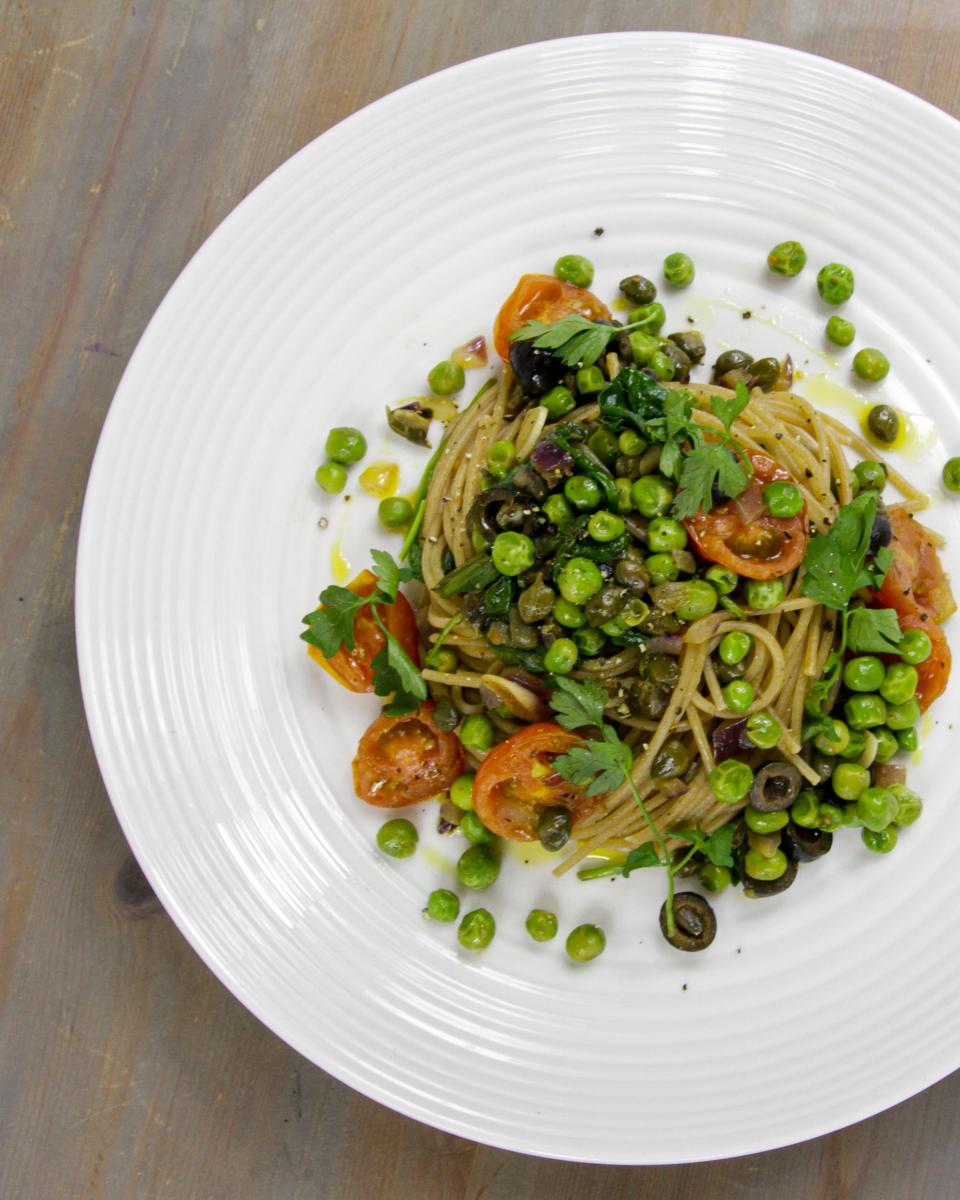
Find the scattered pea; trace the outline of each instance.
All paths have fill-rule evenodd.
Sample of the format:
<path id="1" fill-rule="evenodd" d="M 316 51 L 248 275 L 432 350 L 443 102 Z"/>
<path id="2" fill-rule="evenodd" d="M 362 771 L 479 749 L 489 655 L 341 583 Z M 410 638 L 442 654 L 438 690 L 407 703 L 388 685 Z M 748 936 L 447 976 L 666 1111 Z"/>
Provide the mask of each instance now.
<path id="1" fill-rule="evenodd" d="M 805 828 L 819 828 L 819 801 L 816 793 L 808 788 L 800 792 L 790 809 L 790 815 L 793 822 L 798 826 Z"/>
<path id="2" fill-rule="evenodd" d="M 538 942 L 545 942 L 553 939 L 558 931 L 558 921 L 556 915 L 548 910 L 540 909 L 532 909 L 528 915 L 525 922 L 526 929 L 531 938 Z"/>
<path id="3" fill-rule="evenodd" d="M 874 490 L 882 492 L 886 485 L 887 479 L 886 466 L 882 463 L 870 460 L 864 460 L 854 465 L 853 474 L 858 483 L 860 490 Z"/>
<path id="4" fill-rule="evenodd" d="M 778 880 L 787 871 L 788 861 L 783 851 L 778 849 L 770 858 L 753 849 L 749 849 L 744 856 L 744 873 L 755 880 L 768 882 Z"/>
<path id="5" fill-rule="evenodd" d="M 831 732 L 821 731 L 814 739 L 814 745 L 821 753 L 830 756 L 843 756 L 851 743 L 851 732 L 845 723 L 836 719 L 831 719 Z"/>
<path id="6" fill-rule="evenodd" d="M 802 511 L 804 504 L 803 497 L 799 490 L 794 484 L 783 481 L 778 481 L 767 485 L 764 489 L 763 494 L 765 505 L 772 516 L 780 518 L 790 518 L 796 516 Z"/>
<path id="7" fill-rule="evenodd" d="M 634 363 L 639 366 L 648 365 L 651 358 L 660 348 L 660 340 L 654 335 L 638 329 L 628 334 L 628 339 Z"/>
<path id="8" fill-rule="evenodd" d="M 942 477 L 943 483 L 947 490 L 955 493 L 960 491 L 960 457 L 952 457 L 945 462 L 942 472 Z"/>
<path id="9" fill-rule="evenodd" d="M 717 648 L 717 652 L 721 660 L 728 665 L 736 665 L 745 659 L 753 647 L 753 639 L 751 635 L 742 631 L 732 630 L 723 636 Z"/>
<path id="10" fill-rule="evenodd" d="M 919 680 L 917 668 L 904 662 L 898 662 L 890 665 L 886 670 L 882 683 L 879 688 L 879 693 L 888 704 L 901 705 L 915 698 Z"/>
<path id="11" fill-rule="evenodd" d="M 551 522 L 559 528 L 568 524 L 574 517 L 573 510 L 563 495 L 556 493 L 547 497 L 542 506 L 543 511 Z"/>
<path id="12" fill-rule="evenodd" d="M 709 785 L 714 796 L 719 802 L 733 804 L 740 803 L 749 792 L 754 780 L 753 772 L 749 765 L 735 759 L 728 759 L 716 765 L 709 775 Z"/>
<path id="13" fill-rule="evenodd" d="M 390 497 L 380 501 L 378 508 L 378 517 L 381 524 L 388 530 L 396 530 L 401 529 L 409 525 L 413 518 L 414 514 L 413 506 L 410 501 L 402 497 Z"/>
<path id="14" fill-rule="evenodd" d="M 826 338 L 837 346 L 846 347 L 854 341 L 856 334 L 855 326 L 849 321 L 837 315 L 833 315 L 828 320 L 826 326 Z"/>
<path id="15" fill-rule="evenodd" d="M 910 727 L 897 731 L 894 735 L 898 749 L 908 753 L 914 753 L 919 747 L 919 736 L 916 727 Z"/>
<path id="16" fill-rule="evenodd" d="M 600 392 L 607 386 L 607 380 L 598 366 L 581 367 L 576 373 L 576 385 L 578 393 L 585 395 Z"/>
<path id="17" fill-rule="evenodd" d="M 490 474 L 497 478 L 503 478 L 512 468 L 516 461 L 516 447 L 513 441 L 507 440 L 500 440 L 493 443 L 487 451 L 487 467 Z"/>
<path id="18" fill-rule="evenodd" d="M 556 277 L 565 282 L 584 288 L 589 288 L 593 280 L 594 274 L 594 266 L 585 256 L 575 254 L 561 256 L 555 263 L 554 270 Z"/>
<path id="19" fill-rule="evenodd" d="M 482 752 L 490 749 L 493 743 L 493 725 L 489 718 L 483 714 L 470 714 L 464 720 L 459 731 L 459 735 L 462 745 L 468 749 Z"/>
<path id="20" fill-rule="evenodd" d="M 751 609 L 762 611 L 774 609 L 784 601 L 784 584 L 781 579 L 763 580 L 748 579 L 746 586 L 746 596 L 747 606 Z"/>
<path id="21" fill-rule="evenodd" d="M 875 382 L 882 380 L 889 372 L 889 361 L 881 351 L 875 348 L 862 348 L 853 358 L 852 369 L 858 376 L 866 381 Z"/>
<path id="22" fill-rule="evenodd" d="M 904 785 L 896 784 L 890 788 L 897 802 L 897 811 L 895 819 L 895 824 L 902 827 L 912 825 L 922 813 L 923 803 L 919 796 Z"/>
<path id="23" fill-rule="evenodd" d="M 587 476 L 579 475 L 574 475 L 565 481 L 564 490 L 564 497 L 574 508 L 583 511 L 589 511 L 597 508 L 601 501 L 602 496 L 599 485 L 592 479 Z"/>
<path id="24" fill-rule="evenodd" d="M 871 655 L 854 657 L 846 663 L 843 670 L 843 684 L 850 690 L 860 693 L 875 692 L 883 682 L 885 674 L 884 666 L 879 658 Z"/>
<path id="25" fill-rule="evenodd" d="M 844 800 L 853 801 L 857 799 L 862 791 L 870 785 L 870 776 L 868 770 L 856 763 L 842 762 L 836 767 L 831 778 L 831 785 L 835 795 Z"/>
<path id="26" fill-rule="evenodd" d="M 759 712 L 748 717 L 745 729 L 745 735 L 750 742 L 759 749 L 771 749 L 779 742 L 782 732 L 779 721 L 769 713 Z"/>
<path id="27" fill-rule="evenodd" d="M 714 611 L 717 605 L 717 593 L 711 585 L 704 580 L 694 579 L 685 583 L 683 596 L 675 610 L 676 615 L 680 620 L 691 622 L 705 617 Z"/>
<path id="28" fill-rule="evenodd" d="M 676 288 L 686 288 L 692 281 L 695 274 L 695 268 L 692 258 L 684 252 L 675 252 L 666 256 L 663 262 L 663 274 L 666 281 Z"/>
<path id="29" fill-rule="evenodd" d="M 499 875 L 499 862 L 494 852 L 489 845 L 471 845 L 460 857 L 457 863 L 457 875 L 461 884 L 472 889 L 481 890 L 491 886 Z"/>
<path id="30" fill-rule="evenodd" d="M 328 458 L 338 463 L 348 465 L 358 462 L 365 455 L 367 448 L 365 437 L 360 431 L 352 427 L 334 427 L 328 434 L 325 445 L 325 451 Z"/>
<path id="31" fill-rule="evenodd" d="M 698 878 L 700 883 L 708 892 L 717 893 L 722 891 L 733 883 L 732 871 L 727 867 L 708 862 L 701 865 L 698 871 Z"/>
<path id="32" fill-rule="evenodd" d="M 679 566 L 671 553 L 664 552 L 655 554 L 647 557 L 644 564 L 649 575 L 651 583 L 655 585 L 675 581 L 679 575 Z"/>
<path id="33" fill-rule="evenodd" d="M 757 809 L 752 805 L 748 805 L 744 811 L 744 819 L 749 829 L 761 835 L 767 835 L 777 832 L 788 824 L 790 819 L 790 814 L 784 810 L 772 812 L 765 812 Z"/>
<path id="34" fill-rule="evenodd" d="M 459 830 L 472 844 L 481 845 L 492 843 L 495 839 L 495 835 L 486 827 L 474 811 L 471 809 L 464 812 L 459 823 Z"/>
<path id="35" fill-rule="evenodd" d="M 574 928 L 568 935 L 566 941 L 566 952 L 573 961 L 580 962 L 587 962 L 599 956 L 605 948 L 606 940 L 604 933 L 598 926 L 591 924 L 583 924 Z"/>
<path id="36" fill-rule="evenodd" d="M 875 727 L 872 732 L 876 740 L 876 749 L 875 762 L 882 764 L 890 760 L 899 748 L 903 748 L 898 739 L 887 727 Z M 915 730 L 909 731 L 915 734 Z"/>
<path id="37" fill-rule="evenodd" d="M 647 540 L 648 548 L 653 552 L 660 552 L 686 548 L 688 539 L 686 531 L 682 523 L 669 517 L 657 517 L 650 521 L 647 531 Z"/>
<path id="38" fill-rule="evenodd" d="M 628 324 L 641 324 L 645 327 L 644 331 L 651 334 L 658 334 L 665 322 L 666 314 L 663 305 L 655 301 L 647 304 L 642 304 L 630 311 L 628 315 Z"/>
<path id="39" fill-rule="evenodd" d="M 459 916 L 460 904 L 459 899 L 455 893 L 448 889 L 436 889 L 429 894 L 424 912 L 431 919 L 439 922 L 448 923 L 454 921 Z"/>
<path id="40" fill-rule="evenodd" d="M 621 432 L 617 441 L 618 448 L 621 453 L 628 456 L 637 456 L 643 453 L 646 448 L 646 442 L 635 431 L 627 429 Z"/>
<path id="41" fill-rule="evenodd" d="M 878 833 L 892 823 L 897 814 L 898 808 L 896 796 L 889 789 L 871 786 L 862 790 L 857 798 L 857 814 L 864 827 Z"/>
<path id="42" fill-rule="evenodd" d="M 752 684 L 744 679 L 734 679 L 721 690 L 727 708 L 734 712 L 739 713 L 745 712 L 751 705 L 755 698 L 755 690 Z"/>
<path id="43" fill-rule="evenodd" d="M 410 821 L 403 818 L 395 818 L 384 823 L 377 832 L 376 839 L 379 849 L 385 854 L 391 857 L 402 858 L 410 857 L 414 854 L 418 840 L 418 834 L 416 829 Z"/>
<path id="44" fill-rule="evenodd" d="M 459 664 L 459 658 L 455 651 L 446 647 L 441 647 L 440 649 L 432 652 L 427 664 L 431 669 L 445 673 L 455 673 Z"/>
<path id="45" fill-rule="evenodd" d="M 864 845 L 868 850 L 877 853 L 888 853 L 893 850 L 897 842 L 897 829 L 890 826 L 880 831 L 874 831 L 864 827 L 861 832 L 861 838 Z"/>
<path id="46" fill-rule="evenodd" d="M 822 267 L 817 276 L 817 287 L 819 295 L 825 302 L 836 305 L 845 302 L 853 294 L 855 285 L 854 274 L 850 268 L 842 264 L 834 262 Z"/>
<path id="47" fill-rule="evenodd" d="M 879 695 L 873 693 L 852 695 L 844 704 L 844 713 L 848 724 L 852 729 L 861 730 L 871 728 L 885 724 L 888 720 L 888 711 L 886 703 Z"/>
<path id="48" fill-rule="evenodd" d="M 706 579 L 720 596 L 730 595 L 735 590 L 739 583 L 739 576 L 729 568 L 714 564 L 708 568 L 705 574 Z"/>
<path id="49" fill-rule="evenodd" d="M 913 665 L 919 665 L 928 659 L 932 651 L 932 642 L 928 634 L 922 630 L 912 628 L 905 631 L 897 649 L 898 654 L 903 661 Z"/>
<path id="50" fill-rule="evenodd" d="M 336 494 L 342 491 L 346 483 L 347 477 L 347 470 L 341 463 L 334 461 L 327 461 L 318 467 L 315 474 L 316 483 L 328 494 Z"/>
<path id="51" fill-rule="evenodd" d="M 491 942 L 495 934 L 496 924 L 493 916 L 487 909 L 481 908 L 467 913 L 461 921 L 458 930 L 458 942 L 466 949 L 475 951 L 485 949 Z"/>
<path id="52" fill-rule="evenodd" d="M 465 385 L 465 372 L 462 365 L 451 360 L 443 360 L 435 365 L 430 371 L 427 377 L 428 384 L 432 392 L 437 395 L 446 396 L 454 394 L 462 390 Z"/>
<path id="53" fill-rule="evenodd" d="M 449 787 L 449 795 L 451 802 L 459 808 L 466 811 L 472 810 L 473 805 L 472 796 L 475 775 L 471 773 L 464 773 L 457 777 Z"/>
<path id="54" fill-rule="evenodd" d="M 916 724 L 920 717 L 920 708 L 918 699 L 914 698 L 905 702 L 888 706 L 885 719 L 886 726 L 895 732 L 904 730 Z"/>
<path id="55" fill-rule="evenodd" d="M 802 244 L 794 240 L 789 240 L 775 245 L 767 257 L 767 264 L 770 271 L 774 273 L 789 277 L 795 276 L 801 272 L 807 261 L 807 255 Z"/>

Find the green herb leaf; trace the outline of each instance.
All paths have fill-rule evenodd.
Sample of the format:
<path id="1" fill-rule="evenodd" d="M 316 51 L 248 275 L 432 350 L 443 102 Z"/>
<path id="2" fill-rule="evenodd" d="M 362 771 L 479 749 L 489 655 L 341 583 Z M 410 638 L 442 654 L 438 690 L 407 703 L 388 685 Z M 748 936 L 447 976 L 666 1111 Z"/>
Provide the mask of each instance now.
<path id="1" fill-rule="evenodd" d="M 870 585 L 871 577 L 865 565 L 877 503 L 877 493 L 872 490 L 862 493 L 841 509 L 832 527 L 826 532 L 811 538 L 803 561 L 804 573 L 801 584 L 803 594 L 829 607 L 840 610 L 846 607 L 855 592 Z"/>
<path id="2" fill-rule="evenodd" d="M 463 620 L 464 616 L 463 612 L 457 612 L 445 623 L 426 656 L 424 660 L 424 666 L 430 668 L 434 665 L 446 639 L 455 627 Z"/>
<path id="3" fill-rule="evenodd" d="M 876 551 L 872 561 L 868 567 L 871 577 L 871 584 L 874 589 L 878 589 L 882 586 L 888 572 L 893 563 L 894 555 L 890 546 L 881 546 Z"/>
<path id="4" fill-rule="evenodd" d="M 733 867 L 734 863 L 732 852 L 732 846 L 735 828 L 732 822 L 722 826 L 712 834 L 708 835 L 698 828 L 670 833 L 671 837 L 691 843 L 696 850 L 704 854 L 710 862 L 718 866 Z"/>
<path id="5" fill-rule="evenodd" d="M 565 778 L 579 787 L 583 788 L 588 796 L 602 795 L 622 784 L 632 765 L 632 754 L 628 745 L 618 740 L 613 742 L 586 741 L 554 759 L 553 766 Z"/>
<path id="6" fill-rule="evenodd" d="M 351 651 L 355 647 L 354 624 L 356 613 L 368 603 L 368 598 L 360 596 L 346 588 L 330 585 L 319 596 L 322 607 L 305 615 L 301 620 L 309 627 L 301 633 L 301 639 L 321 650 L 325 657 L 330 659 L 343 644 Z"/>
<path id="7" fill-rule="evenodd" d="M 566 729 L 571 730 L 584 726 L 602 726 L 604 722 L 604 710 L 609 699 L 605 690 L 598 684 L 591 680 L 581 683 L 564 676 L 557 676 L 556 687 L 550 695 L 550 704 L 557 715 L 558 723 Z"/>
<path id="8" fill-rule="evenodd" d="M 673 514 L 677 519 L 691 518 L 699 512 L 709 512 L 713 505 L 713 487 L 716 482 L 727 497 L 739 496 L 747 486 L 748 478 L 743 466 L 735 461 L 726 444 L 703 444 L 684 456 L 679 476 L 680 489 L 673 503 Z"/>
<path id="9" fill-rule="evenodd" d="M 569 367 L 591 366 L 601 357 L 612 339 L 629 327 L 599 325 L 579 315 L 569 314 L 552 324 L 532 320 L 510 335 L 511 340 L 532 341 L 535 347 L 552 351 Z"/>
<path id="10" fill-rule="evenodd" d="M 621 867 L 620 873 L 627 878 L 633 870 L 663 865 L 655 847 L 650 841 L 630 851 Z"/>
<path id="11" fill-rule="evenodd" d="M 895 652 L 903 636 L 896 612 L 892 609 L 878 609 L 857 608 L 850 610 L 847 622 L 847 648 L 858 653 L 888 653 Z"/>
<path id="12" fill-rule="evenodd" d="M 750 393 L 743 382 L 737 382 L 734 397 L 723 397 L 714 395 L 710 397 L 710 404 L 713 414 L 723 423 L 725 430 L 729 433 L 733 423 L 750 403 Z"/>
<path id="13" fill-rule="evenodd" d="M 374 549 L 370 551 L 374 566 L 374 573 L 378 579 L 378 589 L 386 598 L 388 602 L 392 603 L 396 600 L 400 583 L 412 579 L 412 570 L 408 567 L 401 567 L 388 552 Z"/>

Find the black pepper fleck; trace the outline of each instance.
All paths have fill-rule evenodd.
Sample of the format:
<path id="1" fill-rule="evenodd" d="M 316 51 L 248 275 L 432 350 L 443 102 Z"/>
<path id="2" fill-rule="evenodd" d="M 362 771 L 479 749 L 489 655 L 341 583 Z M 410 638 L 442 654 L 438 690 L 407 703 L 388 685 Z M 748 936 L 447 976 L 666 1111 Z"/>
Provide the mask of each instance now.
<path id="1" fill-rule="evenodd" d="M 751 318 L 753 314 L 751 310 L 744 310 L 741 315 L 744 320 Z"/>
<path id="2" fill-rule="evenodd" d="M 594 237 L 602 237 L 605 231 L 603 227 L 598 226 L 594 229 L 593 234 Z"/>

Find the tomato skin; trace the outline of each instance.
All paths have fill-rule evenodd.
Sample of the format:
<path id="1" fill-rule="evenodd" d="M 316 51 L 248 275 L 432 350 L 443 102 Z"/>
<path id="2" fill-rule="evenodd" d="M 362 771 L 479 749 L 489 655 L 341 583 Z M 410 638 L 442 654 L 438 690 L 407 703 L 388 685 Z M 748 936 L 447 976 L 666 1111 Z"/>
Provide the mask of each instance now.
<path id="1" fill-rule="evenodd" d="M 328 660 L 318 648 L 308 644 L 308 654 L 341 685 L 355 692 L 373 692 L 372 661 L 385 645 L 385 637 L 375 622 L 371 605 L 358 611 L 354 621 L 355 648 L 351 651 L 342 645 Z M 377 612 L 386 627 L 414 662 L 419 667 L 418 631 L 413 610 L 404 596 L 400 592 L 393 604 L 376 605 Z M 349 590 L 360 596 L 370 596 L 377 584 L 377 577 L 365 569 L 348 586 Z"/>
<path id="2" fill-rule="evenodd" d="M 767 455 L 757 451 L 746 450 L 755 470 L 745 490 L 740 496 L 717 505 L 708 513 L 699 513 L 683 522 L 697 552 L 702 558 L 729 568 L 745 578 L 764 580 L 780 577 L 797 568 L 804 557 L 808 538 L 806 506 L 795 517 L 781 518 L 769 514 L 763 499 L 763 489 L 773 481 L 794 482 L 789 473 Z M 779 550 L 769 558 L 752 557 L 744 552 L 743 547 L 772 536 L 779 542 Z"/>
<path id="3" fill-rule="evenodd" d="M 567 808 L 575 825 L 598 807 L 601 797 L 591 797 L 552 770 L 552 759 L 584 741 L 582 737 L 564 729 L 554 722 L 541 722 L 522 729 L 497 746 L 487 755 L 476 774 L 473 790 L 474 809 L 486 827 L 499 836 L 516 841 L 536 841 L 540 814 L 545 807 L 560 806 Z"/>
<path id="4" fill-rule="evenodd" d="M 602 319 L 611 320 L 611 313 L 607 306 L 590 291 L 562 281 L 551 275 L 524 274 L 500 309 L 494 325 L 494 343 L 497 353 L 504 362 L 509 361 L 510 335 L 529 321 L 534 320 L 551 323 L 573 312 L 593 320 Z"/>
<path id="5" fill-rule="evenodd" d="M 427 700 L 416 713 L 401 717 L 379 716 L 368 728 L 362 736 L 353 764 L 353 777 L 356 794 L 367 803 L 377 807 L 397 808 L 427 800 L 445 791 L 463 771 L 463 751 L 457 734 L 439 729 L 433 719 L 434 704 Z"/>

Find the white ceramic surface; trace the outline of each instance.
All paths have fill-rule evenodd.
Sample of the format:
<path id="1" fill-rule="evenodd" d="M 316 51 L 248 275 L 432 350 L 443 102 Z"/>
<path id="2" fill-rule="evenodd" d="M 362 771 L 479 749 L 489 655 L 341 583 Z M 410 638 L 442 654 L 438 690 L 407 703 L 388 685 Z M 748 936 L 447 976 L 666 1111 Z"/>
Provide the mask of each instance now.
<path id="1" fill-rule="evenodd" d="M 333 1075 L 399 1111 L 469 1138 L 546 1156 L 620 1163 L 680 1162 L 753 1152 L 827 1132 L 899 1101 L 960 1065 L 960 926 L 951 918 L 960 904 L 950 743 L 959 687 L 950 686 L 913 777 L 929 803 L 891 857 L 867 855 L 853 834 L 777 901 L 718 898 L 719 934 L 709 953 L 687 957 L 665 946 L 656 929 L 659 879 L 563 884 L 512 857 L 484 903 L 497 914 L 498 938 L 480 958 L 458 953 L 453 929 L 424 922 L 419 909 L 458 852 L 432 835 L 436 806 L 414 810 L 426 849 L 401 864 L 377 856 L 373 835 L 382 817 L 353 798 L 348 760 L 377 703 L 343 694 L 304 658 L 298 620 L 330 577 L 330 550 L 347 511 L 346 555 L 359 570 L 377 534 L 371 501 L 323 498 L 311 479 L 330 425 L 359 423 L 382 458 L 384 404 L 422 390 L 425 371 L 455 345 L 484 330 L 520 272 L 549 270 L 559 252 L 584 252 L 597 263 L 596 291 L 612 297 L 618 279 L 682 247 L 697 260 L 695 286 L 665 297 L 672 327 L 693 314 L 711 344 L 794 354 L 810 380 L 822 372 L 849 383 L 850 350 L 825 355 L 815 267 L 835 257 L 855 267 L 858 291 L 848 309 L 864 344 L 884 347 L 894 367 L 875 394 L 931 419 L 924 453 L 906 466 L 937 493 L 937 465 L 959 446 L 955 288 L 959 273 L 960 126 L 914 97 L 839 65 L 768 45 L 691 35 L 634 33 L 530 45 L 456 67 L 390 95 L 321 136 L 270 177 L 215 232 L 170 291 L 133 356 L 103 430 L 85 504 L 77 582 L 77 632 L 85 703 L 102 773 L 129 841 L 170 914 L 222 981 L 275 1032 Z M 533 946 L 521 922 L 535 900 L 557 908 L 563 928 L 596 919 L 609 933 L 606 955 L 584 969 L 565 962 L 561 943 Z M 807 244 L 811 264 L 799 280 L 777 280 L 764 269 L 768 247 L 791 235 Z M 952 537 L 948 561 L 957 568 L 957 511 L 939 497 L 929 521 Z M 413 486 L 423 458 L 404 454 L 404 487 Z"/>

